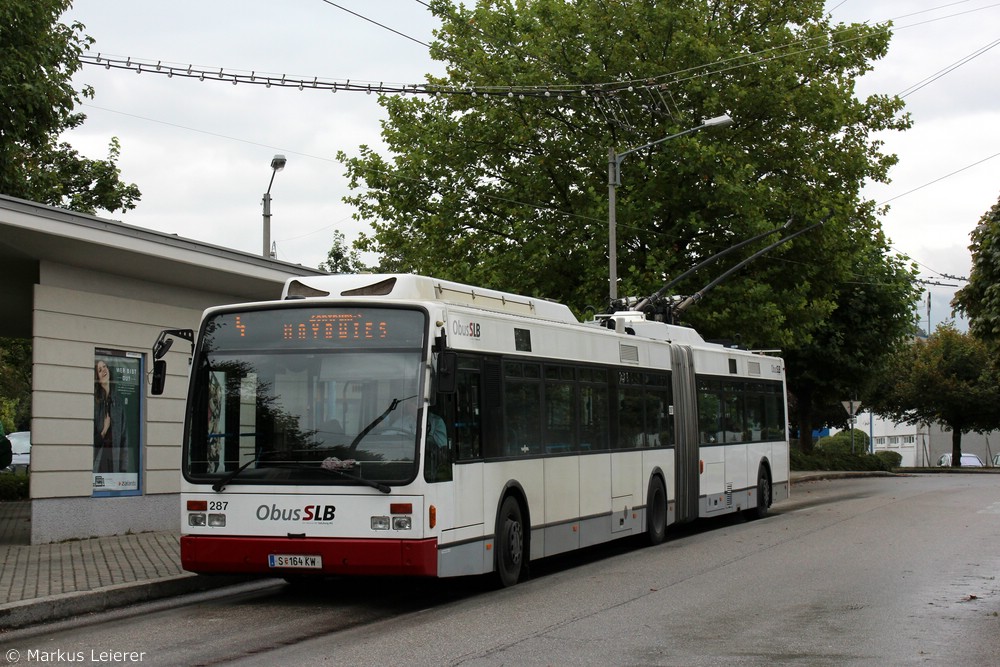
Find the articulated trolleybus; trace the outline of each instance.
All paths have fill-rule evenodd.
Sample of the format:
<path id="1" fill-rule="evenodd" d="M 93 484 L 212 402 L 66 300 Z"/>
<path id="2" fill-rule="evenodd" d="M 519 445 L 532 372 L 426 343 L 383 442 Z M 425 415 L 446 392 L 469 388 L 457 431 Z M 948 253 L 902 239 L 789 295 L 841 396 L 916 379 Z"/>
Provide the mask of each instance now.
<path id="1" fill-rule="evenodd" d="M 210 308 L 205 314 L 196 338 L 191 331 L 166 331 L 195 341 L 182 449 L 182 567 L 197 573 L 248 573 L 297 579 L 312 575 L 407 575 L 441 577 L 495 573 L 502 585 L 516 584 L 532 560 L 644 532 L 653 544 L 663 541 L 669 524 L 740 511 L 757 518 L 790 492 L 783 360 L 707 342 L 691 329 L 648 320 L 639 312 L 619 312 L 582 324 L 565 305 L 413 275 L 337 275 L 289 279 L 280 301 Z M 167 352 L 160 338 L 156 358 Z"/>

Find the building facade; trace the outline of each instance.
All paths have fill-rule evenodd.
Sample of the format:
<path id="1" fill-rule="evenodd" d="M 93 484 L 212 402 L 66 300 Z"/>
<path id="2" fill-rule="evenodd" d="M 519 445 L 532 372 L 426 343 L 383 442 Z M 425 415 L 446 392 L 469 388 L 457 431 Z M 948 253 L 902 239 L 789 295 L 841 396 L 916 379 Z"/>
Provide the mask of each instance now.
<path id="1" fill-rule="evenodd" d="M 952 432 L 945 430 L 940 424 L 924 425 L 897 424 L 879 417 L 869 412 L 862 412 L 857 415 L 856 428 L 868 434 L 874 451 L 892 451 L 902 455 L 902 467 L 934 467 L 938 465 L 942 455 L 952 453 Z M 1000 432 L 995 431 L 986 434 L 968 433 L 962 435 L 962 453 L 967 454 L 976 454 L 987 466 L 992 465 L 994 455 L 1000 454 Z"/>
<path id="2" fill-rule="evenodd" d="M 278 298 L 286 278 L 324 272 L 0 195 L 0 331 L 0 336 L 30 338 L 33 344 L 30 499 L 32 543 L 176 528 L 179 520 L 180 450 L 189 346 L 176 344 L 168 356 L 170 376 L 163 396 L 150 395 L 151 347 L 162 328 L 196 328 L 203 310 L 212 305 Z"/>

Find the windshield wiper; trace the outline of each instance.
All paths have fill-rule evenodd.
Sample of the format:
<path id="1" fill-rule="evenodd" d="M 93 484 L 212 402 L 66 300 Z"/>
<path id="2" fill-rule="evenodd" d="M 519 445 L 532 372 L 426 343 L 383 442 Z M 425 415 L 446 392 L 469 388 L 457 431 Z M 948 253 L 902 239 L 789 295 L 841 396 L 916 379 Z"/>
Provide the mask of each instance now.
<path id="1" fill-rule="evenodd" d="M 221 492 L 225 486 L 243 472 L 246 468 L 255 463 L 274 453 L 271 451 L 262 451 L 261 453 L 254 456 L 248 462 L 226 475 L 210 487 L 216 492 Z"/>
<path id="2" fill-rule="evenodd" d="M 288 461 L 274 466 L 275 468 L 279 468 L 297 470 L 318 470 L 322 472 L 335 474 L 371 487 L 383 493 L 392 493 L 392 489 L 389 485 L 378 482 L 353 475 L 342 468 L 325 468 L 321 466 L 310 465 L 313 461 Z"/>
<path id="3" fill-rule="evenodd" d="M 290 468 L 316 470 L 336 474 L 370 487 L 386 494 L 391 493 L 391 487 L 383 483 L 367 479 L 350 473 L 341 468 L 316 467 L 300 462 L 289 462 L 276 464 L 274 468 Z M 212 485 L 212 489 L 217 492 L 221 492 L 223 488 L 251 465 L 273 454 L 275 452 L 265 452 L 253 458 Z"/>
<path id="4" fill-rule="evenodd" d="M 385 484 L 354 475 L 341 468 L 321 467 L 317 468 L 327 473 L 337 474 L 345 478 L 353 480 L 387 494 L 391 492 L 391 487 Z"/>
<path id="5" fill-rule="evenodd" d="M 395 410 L 398 405 L 404 401 L 416 398 L 416 395 L 401 399 L 393 398 L 388 407 L 382 414 L 377 417 L 359 433 L 352 441 L 348 449 L 349 452 L 354 452 L 361 440 L 365 437 L 387 417 L 391 411 Z"/>
<path id="6" fill-rule="evenodd" d="M 383 483 L 366 479 L 362 477 L 354 475 L 341 468 L 333 468 L 313 465 L 313 462 L 295 461 L 288 461 L 274 466 L 274 468 L 284 469 L 307 470 L 317 470 L 327 473 L 337 474 L 343 477 L 360 483 L 375 489 L 386 494 L 391 493 L 391 487 Z"/>

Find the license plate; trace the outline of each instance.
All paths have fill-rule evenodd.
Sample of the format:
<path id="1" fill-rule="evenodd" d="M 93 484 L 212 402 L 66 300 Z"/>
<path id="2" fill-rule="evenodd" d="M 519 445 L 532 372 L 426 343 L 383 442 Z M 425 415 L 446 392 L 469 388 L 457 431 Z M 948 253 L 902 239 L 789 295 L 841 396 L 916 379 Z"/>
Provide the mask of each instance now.
<path id="1" fill-rule="evenodd" d="M 318 555 L 300 555 L 270 554 L 268 557 L 270 568 L 322 569 L 322 557 Z"/>

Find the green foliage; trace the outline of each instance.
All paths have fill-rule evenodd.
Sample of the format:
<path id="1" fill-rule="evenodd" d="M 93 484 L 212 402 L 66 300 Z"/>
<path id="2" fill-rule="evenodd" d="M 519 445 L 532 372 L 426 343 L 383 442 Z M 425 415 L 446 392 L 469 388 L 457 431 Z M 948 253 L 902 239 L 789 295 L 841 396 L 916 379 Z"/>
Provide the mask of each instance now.
<path id="1" fill-rule="evenodd" d="M 898 468 L 902 462 L 902 455 L 897 452 L 885 450 L 882 450 L 875 452 L 875 456 L 883 461 L 891 468 Z"/>
<path id="2" fill-rule="evenodd" d="M 0 338 L 0 421 L 7 432 L 30 429 L 32 372 L 32 343 L 29 339 Z"/>
<path id="3" fill-rule="evenodd" d="M 816 444 L 816 448 L 827 453 L 860 453 L 869 451 L 869 444 L 870 440 L 868 435 L 859 429 L 853 429 L 839 432 L 832 436 L 820 438 Z"/>
<path id="4" fill-rule="evenodd" d="M 120 148 L 117 138 L 110 139 L 107 160 L 94 160 L 83 157 L 67 143 L 58 141 L 59 135 L 84 123 L 85 115 L 73 111 L 74 106 L 94 94 L 89 85 L 76 92 L 70 79 L 81 67 L 78 57 L 94 40 L 82 34 L 82 24 L 64 25 L 57 21 L 70 5 L 70 0 L 5 0 L 0 6 L 0 193 L 88 213 L 101 209 L 109 211 L 132 209 L 140 196 L 138 187 L 120 182 L 117 164 Z"/>
<path id="5" fill-rule="evenodd" d="M 19 430 L 16 425 L 18 420 L 16 418 L 19 401 L 0 396 L 0 433 L 10 433 Z"/>
<path id="6" fill-rule="evenodd" d="M 24 500 L 29 498 L 29 491 L 30 475 L 22 474 L 14 474 L 2 473 L 0 476 L 0 501 L 11 501 Z"/>
<path id="7" fill-rule="evenodd" d="M 793 448 L 790 453 L 790 465 L 792 470 L 801 471 L 891 471 L 893 467 L 884 457 L 862 453 L 851 454 L 850 451 L 843 452 L 838 448 L 834 451 L 817 448 L 810 452 L 805 452 L 798 448 Z"/>
<path id="8" fill-rule="evenodd" d="M 961 448 L 961 435 L 971 431 L 984 432 L 1000 428 L 1000 412 L 995 408 L 1000 402 L 1000 372 L 986 345 L 974 336 L 960 332 L 952 324 L 942 324 L 927 341 L 918 340 L 894 353 L 874 376 L 866 390 L 863 402 L 876 413 L 899 423 L 917 424 L 926 423 L 940 423 L 953 432 L 953 459 L 960 462 Z"/>
<path id="9" fill-rule="evenodd" d="M 363 145 L 357 158 L 340 155 L 356 194 L 346 199 L 374 229 L 358 246 L 381 254 L 382 270 L 416 272 L 563 301 L 578 311 L 604 307 L 608 293 L 608 149 L 621 152 L 697 126 L 705 118 L 729 112 L 736 125 L 682 136 L 630 155 L 623 165 L 617 205 L 620 294 L 649 295 L 703 258 L 791 219 L 790 232 L 829 216 L 825 225 L 773 251 L 706 295 L 687 321 L 711 339 L 739 335 L 747 346 L 775 348 L 808 343 L 846 299 L 844 283 L 856 283 L 856 268 L 885 250 L 872 205 L 860 200 L 860 187 L 867 179 L 882 181 L 896 158 L 883 154 L 871 133 L 909 126 L 898 97 L 854 98 L 854 83 L 888 48 L 889 34 L 879 26 L 831 24 L 820 0 L 758 4 L 721 0 L 707 8 L 701 0 L 655 3 L 543 0 L 483 1 L 470 8 L 439 0 L 430 5 L 443 22 L 431 54 L 448 63 L 448 76 L 430 84 L 493 87 L 500 94 L 381 98 L 388 115 L 382 130 L 391 158 Z M 623 84 L 615 94 L 560 99 L 502 94 L 505 86 L 574 86 Z M 677 286 L 690 295 L 727 267 L 724 263 Z M 761 247 L 763 243 L 727 258 L 732 264 Z"/>
<path id="10" fill-rule="evenodd" d="M 327 260 L 319 265 L 319 269 L 332 273 L 357 273 L 369 270 L 363 263 L 357 250 L 351 248 L 346 242 L 344 234 L 337 229 L 334 233 L 334 245 L 329 251 Z"/>
<path id="11" fill-rule="evenodd" d="M 963 313 L 969 317 L 970 330 L 973 334 L 995 346 L 1000 346 L 1000 290 L 996 289 L 1000 281 L 1000 200 L 982 216 L 977 227 L 971 233 L 972 243 L 969 247 L 972 254 L 972 268 L 968 284 L 956 292 L 952 305 L 959 312 Z"/>
<path id="12" fill-rule="evenodd" d="M 358 157 L 339 156 L 357 193 L 346 199 L 373 228 L 357 247 L 381 254 L 381 270 L 422 273 L 565 302 L 577 312 L 604 309 L 608 293 L 608 149 L 621 153 L 700 125 L 702 119 L 728 112 L 735 120 L 733 127 L 702 130 L 636 151 L 623 160 L 616 204 L 619 294 L 648 296 L 701 260 L 790 220 L 790 229 L 734 253 L 676 285 L 677 294 L 691 294 L 768 243 L 823 219 L 827 222 L 740 269 L 685 313 L 686 321 L 708 338 L 739 338 L 748 347 L 783 350 L 796 423 L 807 434 L 826 408 L 855 393 L 869 372 L 912 328 L 916 269 L 893 253 L 877 221 L 875 205 L 860 196 L 864 181 L 884 181 L 896 157 L 884 154 L 874 133 L 910 127 L 899 98 L 882 96 L 855 99 L 854 84 L 888 50 L 889 34 L 882 26 L 832 24 L 820 0 L 754 3 L 690 0 L 662 3 L 541 0 L 481 1 L 471 8 L 439 0 L 430 5 L 443 22 L 431 55 L 448 63 L 448 76 L 428 83 L 457 87 L 495 87 L 495 94 L 382 97 L 388 116 L 382 132 L 390 158 L 362 145 Z M 615 92 L 563 98 L 505 95 L 504 86 L 584 86 L 598 83 Z"/>
<path id="13" fill-rule="evenodd" d="M 884 237 L 878 235 L 846 253 L 851 256 L 851 275 L 830 288 L 835 307 L 825 319 L 824 325 L 813 330 L 810 336 L 792 343 L 783 351 L 789 390 L 796 398 L 793 418 L 800 432 L 811 433 L 815 424 L 825 421 L 842 422 L 848 416 L 841 406 L 842 400 L 858 395 L 872 370 L 880 366 L 883 359 L 905 343 L 915 330 L 913 307 L 920 293 L 915 282 L 916 268 L 904 258 L 890 255 Z"/>
<path id="14" fill-rule="evenodd" d="M 917 340 L 893 354 L 870 385 L 863 402 L 880 415 L 901 423 L 915 424 L 941 422 L 951 429 L 963 432 L 975 431 L 982 432 L 1000 428 L 1000 413 L 995 409 L 1000 402 L 997 372 L 989 351 L 983 343 L 972 335 L 960 332 L 951 324 L 941 324 L 927 341 Z"/>

